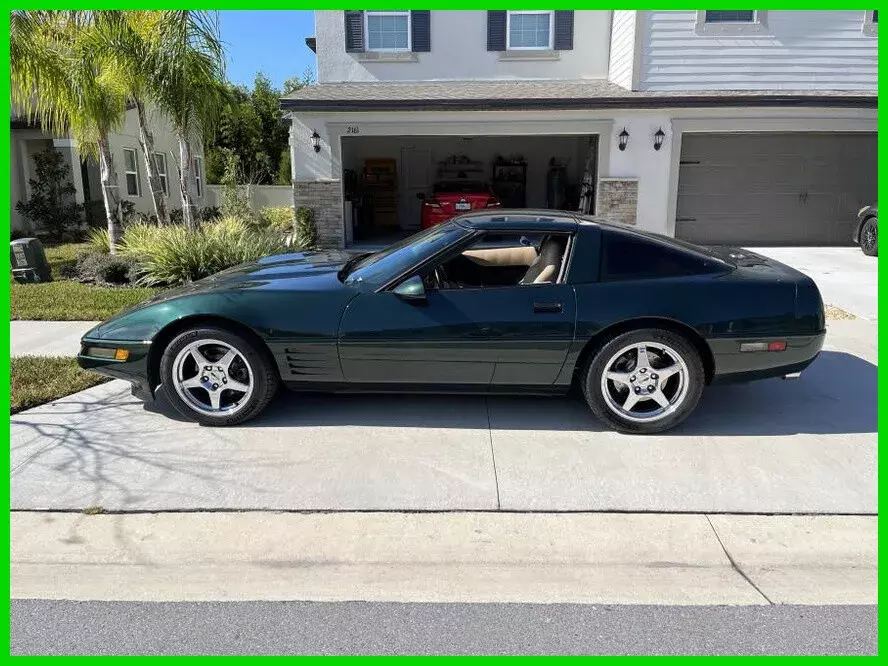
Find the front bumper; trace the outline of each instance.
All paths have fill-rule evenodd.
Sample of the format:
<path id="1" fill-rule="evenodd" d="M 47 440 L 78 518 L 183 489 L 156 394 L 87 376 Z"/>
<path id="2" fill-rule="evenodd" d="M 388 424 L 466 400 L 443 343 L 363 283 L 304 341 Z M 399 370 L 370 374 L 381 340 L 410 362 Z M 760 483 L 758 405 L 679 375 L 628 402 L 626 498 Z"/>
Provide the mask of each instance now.
<path id="1" fill-rule="evenodd" d="M 713 353 L 715 369 L 713 382 L 747 381 L 792 375 L 802 372 L 815 360 L 822 348 L 825 338 L 825 331 L 814 335 L 783 337 L 774 335 L 772 339 L 784 339 L 787 344 L 785 351 L 739 352 L 740 344 L 760 340 L 749 338 L 720 338 L 707 340 Z"/>
<path id="2" fill-rule="evenodd" d="M 81 341 L 81 350 L 77 357 L 78 365 L 82 368 L 110 377 L 131 382 L 133 395 L 145 401 L 151 402 L 154 398 L 149 368 L 149 362 L 150 342 L 142 341 L 114 341 L 84 337 Z M 103 356 L 97 356 L 90 352 L 96 349 L 106 349 L 111 350 L 124 349 L 130 352 L 126 361 L 120 361 Z"/>

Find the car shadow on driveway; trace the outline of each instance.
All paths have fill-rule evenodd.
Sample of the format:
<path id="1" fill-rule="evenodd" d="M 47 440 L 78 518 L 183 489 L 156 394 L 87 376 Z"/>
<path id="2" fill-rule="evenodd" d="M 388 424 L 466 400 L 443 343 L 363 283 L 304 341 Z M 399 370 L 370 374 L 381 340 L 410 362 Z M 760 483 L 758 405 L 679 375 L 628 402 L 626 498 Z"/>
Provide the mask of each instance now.
<path id="1" fill-rule="evenodd" d="M 774 436 L 800 434 L 845 434 L 877 432 L 877 367 L 868 361 L 844 352 L 824 351 L 799 380 L 785 381 L 777 379 L 738 384 L 718 384 L 707 387 L 695 412 L 681 426 L 664 434 L 674 436 Z M 283 390 L 260 417 L 244 424 L 240 428 L 343 426 L 422 428 L 490 428 L 496 430 L 580 431 L 600 432 L 610 430 L 594 418 L 582 398 L 573 393 L 567 397 L 493 396 L 465 396 L 398 394 L 336 394 L 293 393 Z M 161 399 L 150 408 L 176 420 L 182 418 Z"/>

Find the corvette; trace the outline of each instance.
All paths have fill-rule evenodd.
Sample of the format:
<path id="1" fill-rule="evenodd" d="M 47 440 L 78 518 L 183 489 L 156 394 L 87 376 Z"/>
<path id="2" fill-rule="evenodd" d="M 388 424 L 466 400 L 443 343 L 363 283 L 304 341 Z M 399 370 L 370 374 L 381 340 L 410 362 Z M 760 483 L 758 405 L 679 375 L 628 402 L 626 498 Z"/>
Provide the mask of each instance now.
<path id="1" fill-rule="evenodd" d="M 340 252 L 308 252 L 271 256 L 163 293 L 97 326 L 84 336 L 78 360 L 81 367 L 131 382 L 135 396 L 151 401 L 161 385 L 178 411 L 204 425 L 234 425 L 259 415 L 282 384 L 293 390 L 470 393 L 564 393 L 577 385 L 595 416 L 617 430 L 634 433 L 657 433 L 677 425 L 692 413 L 705 387 L 713 382 L 797 377 L 819 354 L 825 335 L 824 307 L 812 279 L 778 262 L 738 248 L 706 248 L 563 211 L 496 210 L 469 213 L 423 231 L 380 252 L 353 256 Z"/>

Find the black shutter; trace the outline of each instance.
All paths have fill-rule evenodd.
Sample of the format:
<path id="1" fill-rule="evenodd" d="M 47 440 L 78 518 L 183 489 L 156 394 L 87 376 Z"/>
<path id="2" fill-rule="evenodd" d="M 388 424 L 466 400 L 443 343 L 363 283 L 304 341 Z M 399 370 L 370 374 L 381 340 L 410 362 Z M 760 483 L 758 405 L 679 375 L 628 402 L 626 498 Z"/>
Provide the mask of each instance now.
<path id="1" fill-rule="evenodd" d="M 430 10 L 415 10 L 410 12 L 411 20 L 412 48 L 412 52 L 430 52 L 431 48 L 430 23 Z"/>
<path id="2" fill-rule="evenodd" d="M 489 10 L 487 13 L 488 17 L 487 22 L 487 51 L 506 51 L 506 11 L 495 11 Z"/>
<path id="3" fill-rule="evenodd" d="M 554 13 L 554 50 L 573 50 L 574 23 L 574 10 L 556 10 Z"/>
<path id="4" fill-rule="evenodd" d="M 362 52 L 365 50 L 364 43 L 364 21 L 363 10 L 344 10 L 345 24 L 345 51 L 351 53 Z"/>

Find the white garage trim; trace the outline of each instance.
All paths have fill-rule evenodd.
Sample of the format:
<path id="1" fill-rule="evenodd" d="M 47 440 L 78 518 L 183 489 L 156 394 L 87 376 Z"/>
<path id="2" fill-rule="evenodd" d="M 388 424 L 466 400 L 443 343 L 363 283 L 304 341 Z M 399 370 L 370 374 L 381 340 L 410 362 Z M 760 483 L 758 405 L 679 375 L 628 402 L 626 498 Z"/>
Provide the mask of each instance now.
<path id="1" fill-rule="evenodd" d="M 668 235 L 675 236 L 675 231 L 678 197 L 678 188 L 681 154 L 681 141 L 683 133 L 738 133 L 755 132 L 796 133 L 877 132 L 877 119 L 873 110 L 870 117 L 810 117 L 812 116 L 757 118 L 732 117 L 728 118 L 674 118 L 673 123 L 667 227 Z"/>

